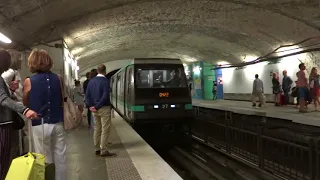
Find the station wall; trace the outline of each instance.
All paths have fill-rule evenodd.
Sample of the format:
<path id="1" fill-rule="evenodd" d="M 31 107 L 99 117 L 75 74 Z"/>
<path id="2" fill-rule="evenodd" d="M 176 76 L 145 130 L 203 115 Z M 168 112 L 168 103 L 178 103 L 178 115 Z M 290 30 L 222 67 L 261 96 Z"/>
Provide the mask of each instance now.
<path id="1" fill-rule="evenodd" d="M 253 82 L 255 78 L 255 74 L 258 74 L 260 78 L 264 83 L 265 94 L 268 102 L 273 102 L 272 85 L 272 75 L 274 72 L 279 74 L 280 82 L 281 84 L 283 76 L 282 73 L 285 69 L 294 82 L 297 80 L 296 74 L 299 70 L 298 65 L 302 62 L 306 64 L 307 68 L 307 77 L 313 67 L 320 67 L 320 52 L 315 52 L 311 53 L 306 53 L 279 59 L 275 62 L 264 62 L 240 68 L 228 68 L 216 70 L 211 70 L 215 65 L 204 62 L 198 62 L 191 64 L 185 66 L 186 73 L 190 77 L 189 82 L 192 82 L 192 97 L 195 99 L 201 99 L 210 100 L 214 99 L 212 95 L 213 84 L 212 82 L 214 79 L 217 83 L 217 90 L 216 97 L 217 99 L 240 100 L 250 101 L 251 97 Z M 291 86 L 294 87 L 295 83 Z"/>
<path id="2" fill-rule="evenodd" d="M 282 83 L 282 77 L 283 79 L 282 71 L 287 69 L 288 75 L 292 78 L 293 82 L 297 80 L 296 74 L 299 70 L 298 65 L 302 62 L 306 63 L 307 69 L 307 76 L 309 76 L 310 70 L 314 67 L 319 67 L 320 59 L 319 60 L 320 54 L 318 53 L 306 53 L 298 55 L 279 59 L 277 63 L 260 63 L 252 65 L 246 67 L 241 69 L 237 69 L 233 68 L 222 69 L 223 84 L 224 92 L 224 99 L 239 100 L 250 100 L 252 90 L 253 82 L 255 74 L 259 74 L 260 79 L 264 82 L 264 88 L 267 101 L 273 101 L 272 88 L 272 73 L 274 72 L 279 73 L 280 83 Z M 294 87 L 295 83 L 291 86 Z"/>
<path id="3" fill-rule="evenodd" d="M 64 70 L 63 63 L 63 53 L 61 49 L 59 48 L 55 48 L 43 45 L 39 45 L 32 48 L 35 49 L 43 49 L 47 51 L 53 60 L 54 64 L 52 71 L 56 73 L 63 74 L 63 68 Z M 26 50 L 28 51 L 23 51 L 19 52 L 21 55 L 21 59 L 22 63 L 21 64 L 21 68 L 20 72 L 22 79 L 25 79 L 27 77 L 32 75 L 28 68 L 28 58 L 31 52 L 32 51 Z M 55 41 L 47 44 L 52 46 L 57 43 L 62 43 L 62 41 Z"/>

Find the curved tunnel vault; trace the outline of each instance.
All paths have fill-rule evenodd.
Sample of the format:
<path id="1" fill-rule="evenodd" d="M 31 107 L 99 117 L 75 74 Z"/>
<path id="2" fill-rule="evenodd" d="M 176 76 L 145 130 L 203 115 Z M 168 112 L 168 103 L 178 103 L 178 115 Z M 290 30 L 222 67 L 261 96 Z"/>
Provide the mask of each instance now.
<path id="1" fill-rule="evenodd" d="M 315 0 L 304 1 L 290 0 L 253 0 L 249 2 L 245 0 L 213 0 L 147 0 L 109 0 L 105 1 L 95 0 L 84 0 L 80 2 L 72 0 L 54 1 L 39 3 L 27 0 L 21 0 L 17 2 L 7 2 L 0 10 L 6 17 L 0 17 L 0 22 L 4 27 L 1 31 L 27 47 L 61 38 L 65 39 L 73 54 L 77 59 L 82 75 L 89 69 L 101 63 L 117 60 L 130 59 L 137 57 L 156 57 L 179 58 L 187 63 L 201 60 L 215 64 L 222 60 L 231 63 L 238 63 L 243 61 L 243 57 L 251 55 L 259 56 L 267 53 L 280 45 L 299 41 L 308 37 L 320 35 L 320 19 L 319 2 Z M 19 44 L 13 44 L 16 49 Z"/>

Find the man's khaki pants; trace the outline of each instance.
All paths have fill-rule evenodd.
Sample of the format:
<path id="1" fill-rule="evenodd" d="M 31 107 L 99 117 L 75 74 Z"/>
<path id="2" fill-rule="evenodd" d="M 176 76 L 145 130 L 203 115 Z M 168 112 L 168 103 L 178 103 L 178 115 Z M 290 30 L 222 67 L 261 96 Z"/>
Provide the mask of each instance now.
<path id="1" fill-rule="evenodd" d="M 256 103 L 256 99 L 258 96 L 260 104 L 263 105 L 264 103 L 263 93 L 261 92 L 253 92 L 252 95 L 252 103 L 255 104 Z"/>
<path id="2" fill-rule="evenodd" d="M 107 151 L 108 139 L 110 134 L 111 124 L 111 107 L 109 106 L 105 106 L 93 113 L 94 121 L 94 144 L 96 152 L 101 150 L 101 153 L 103 153 Z"/>

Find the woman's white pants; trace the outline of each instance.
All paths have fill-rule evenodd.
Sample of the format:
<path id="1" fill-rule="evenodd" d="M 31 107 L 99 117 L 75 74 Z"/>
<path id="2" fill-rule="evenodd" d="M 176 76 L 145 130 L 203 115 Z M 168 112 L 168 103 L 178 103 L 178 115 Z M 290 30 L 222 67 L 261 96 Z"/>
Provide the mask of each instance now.
<path id="1" fill-rule="evenodd" d="M 65 132 L 63 124 L 64 123 L 59 123 L 55 124 L 44 124 L 44 137 L 43 146 L 45 147 L 42 147 L 42 140 L 43 134 L 42 125 L 34 126 L 32 126 L 33 142 L 34 146 L 34 151 L 37 153 L 44 154 L 46 157 L 46 163 L 53 163 L 55 164 L 56 172 L 55 171 L 56 176 L 56 180 L 65 180 L 66 178 L 66 153 Z"/>

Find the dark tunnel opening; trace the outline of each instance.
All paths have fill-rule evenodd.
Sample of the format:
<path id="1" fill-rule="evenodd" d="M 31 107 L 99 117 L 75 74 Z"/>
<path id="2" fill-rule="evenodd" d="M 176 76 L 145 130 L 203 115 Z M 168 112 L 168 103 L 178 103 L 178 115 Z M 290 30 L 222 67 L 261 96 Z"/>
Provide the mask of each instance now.
<path id="1" fill-rule="evenodd" d="M 114 70 L 106 74 L 106 77 L 110 79 L 114 74 L 120 70 L 121 69 L 118 69 Z"/>

